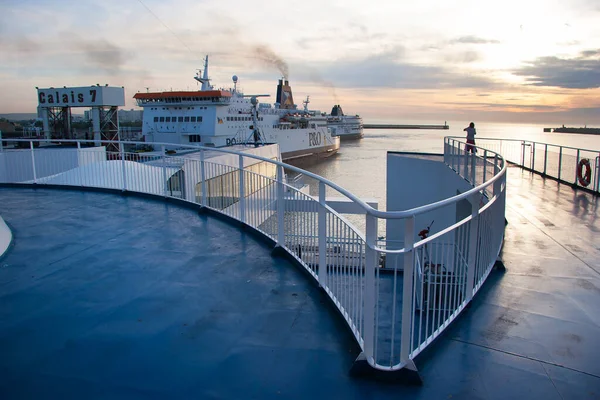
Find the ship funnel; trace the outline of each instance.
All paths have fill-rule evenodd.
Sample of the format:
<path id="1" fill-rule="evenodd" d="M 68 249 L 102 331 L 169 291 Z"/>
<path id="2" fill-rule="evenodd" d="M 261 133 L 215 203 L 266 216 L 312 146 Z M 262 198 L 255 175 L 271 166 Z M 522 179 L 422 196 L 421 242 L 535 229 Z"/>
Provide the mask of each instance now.
<path id="1" fill-rule="evenodd" d="M 293 99 L 292 91 L 288 80 L 284 80 L 280 79 L 278 83 L 277 90 L 276 103 L 279 103 L 279 108 L 284 109 L 294 109 L 295 105 Z"/>

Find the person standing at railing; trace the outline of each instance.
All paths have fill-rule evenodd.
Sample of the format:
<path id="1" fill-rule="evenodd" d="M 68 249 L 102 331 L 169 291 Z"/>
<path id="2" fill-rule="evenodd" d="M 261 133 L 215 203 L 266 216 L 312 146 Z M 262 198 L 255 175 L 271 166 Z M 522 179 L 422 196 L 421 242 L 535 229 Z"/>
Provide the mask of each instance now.
<path id="1" fill-rule="evenodd" d="M 471 122 L 468 127 L 463 130 L 467 132 L 467 138 L 466 136 L 467 143 L 465 147 L 465 151 L 468 152 L 474 153 L 476 152 L 475 145 L 475 137 L 476 133 L 475 126 L 473 122 Z"/>

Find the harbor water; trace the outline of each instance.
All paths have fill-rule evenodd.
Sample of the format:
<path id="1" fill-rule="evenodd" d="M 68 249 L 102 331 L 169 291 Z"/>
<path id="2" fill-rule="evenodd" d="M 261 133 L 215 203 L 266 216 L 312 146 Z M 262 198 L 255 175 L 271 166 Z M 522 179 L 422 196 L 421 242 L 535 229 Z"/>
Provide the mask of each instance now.
<path id="1" fill-rule="evenodd" d="M 320 162 L 301 165 L 304 169 L 324 177 L 362 198 L 375 198 L 379 203 L 379 209 L 385 210 L 386 188 L 386 155 L 388 151 L 443 153 L 443 137 L 448 136 L 465 137 L 464 129 L 471 121 L 448 121 L 450 130 L 405 130 L 367 129 L 363 139 L 343 141 L 338 154 Z M 600 151 L 600 135 L 592 135 L 557 133 L 544 133 L 542 128 L 556 124 L 534 125 L 495 123 L 476 123 L 477 134 L 475 138 L 489 138 L 516 139 L 574 147 Z M 311 186 L 311 195 L 318 195 L 318 187 L 309 178 L 304 178 L 304 182 Z M 439 121 L 425 122 L 421 123 L 439 124 Z M 327 195 L 336 196 L 335 192 Z"/>

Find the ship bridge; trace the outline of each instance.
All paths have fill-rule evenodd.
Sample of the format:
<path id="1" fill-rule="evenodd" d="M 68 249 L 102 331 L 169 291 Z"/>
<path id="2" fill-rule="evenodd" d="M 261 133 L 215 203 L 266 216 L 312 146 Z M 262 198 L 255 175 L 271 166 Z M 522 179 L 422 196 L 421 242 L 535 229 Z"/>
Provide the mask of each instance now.
<path id="1" fill-rule="evenodd" d="M 194 104 L 198 103 L 215 104 L 213 105 L 225 104 L 229 102 L 232 96 L 231 92 L 224 90 L 210 90 L 206 91 L 174 91 L 164 92 L 142 93 L 137 93 L 133 96 L 138 106 L 145 107 L 159 105 Z"/>

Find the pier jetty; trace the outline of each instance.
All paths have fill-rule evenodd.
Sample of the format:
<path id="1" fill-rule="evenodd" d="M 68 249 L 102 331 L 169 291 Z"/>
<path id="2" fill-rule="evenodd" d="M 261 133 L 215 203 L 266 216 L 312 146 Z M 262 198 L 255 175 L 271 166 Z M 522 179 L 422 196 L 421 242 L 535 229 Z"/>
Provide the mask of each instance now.
<path id="1" fill-rule="evenodd" d="M 418 125 L 396 124 L 370 124 L 366 123 L 362 125 L 364 129 L 413 129 L 436 130 L 448 130 L 450 126 L 446 124 L 440 125 Z"/>
<path id="2" fill-rule="evenodd" d="M 566 127 L 563 125 L 562 127 L 554 128 L 544 128 L 544 132 L 568 133 L 589 134 L 593 134 L 600 135 L 600 128 L 582 127 L 577 128 L 575 127 Z"/>

